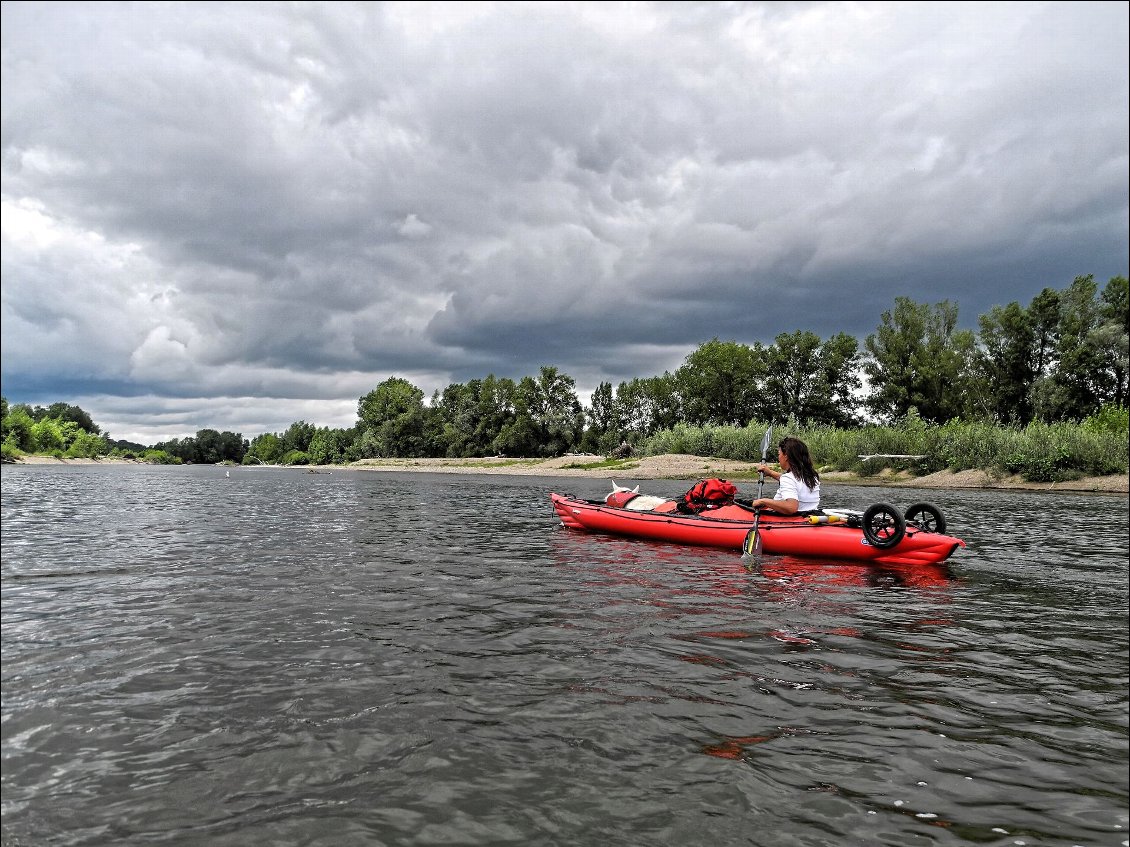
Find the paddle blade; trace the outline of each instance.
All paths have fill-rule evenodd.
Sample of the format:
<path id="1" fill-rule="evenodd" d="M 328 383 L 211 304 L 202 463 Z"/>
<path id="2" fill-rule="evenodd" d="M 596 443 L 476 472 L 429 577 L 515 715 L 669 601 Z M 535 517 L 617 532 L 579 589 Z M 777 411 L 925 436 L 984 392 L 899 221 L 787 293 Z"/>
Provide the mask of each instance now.
<path id="1" fill-rule="evenodd" d="M 756 527 L 750 529 L 745 538 L 743 545 L 743 552 L 745 555 L 759 557 L 762 552 L 762 544 L 761 535 Z"/>
<path id="2" fill-rule="evenodd" d="M 771 440 L 773 427 L 770 425 L 764 434 L 761 446 L 761 451 L 762 461 L 765 461 L 768 452 L 769 446 Z"/>

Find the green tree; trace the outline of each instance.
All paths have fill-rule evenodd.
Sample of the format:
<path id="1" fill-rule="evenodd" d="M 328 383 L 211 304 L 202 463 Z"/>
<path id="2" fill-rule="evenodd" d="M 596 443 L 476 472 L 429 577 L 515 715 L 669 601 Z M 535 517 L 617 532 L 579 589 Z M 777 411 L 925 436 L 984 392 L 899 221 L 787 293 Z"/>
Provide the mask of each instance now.
<path id="1" fill-rule="evenodd" d="M 85 432 L 96 435 L 101 433 L 100 428 L 94 423 L 89 414 L 77 406 L 58 402 L 48 407 L 45 416 L 62 421 L 70 421 Z"/>
<path id="2" fill-rule="evenodd" d="M 552 366 L 542 366 L 537 378 L 525 377 L 518 383 L 516 395 L 516 420 L 506 430 L 505 445 L 509 454 L 521 449 L 520 455 L 559 455 L 571 449 L 579 441 L 584 421 L 584 413 L 575 392 L 575 381 Z"/>
<path id="3" fill-rule="evenodd" d="M 108 441 L 101 435 L 84 431 L 79 429 L 74 439 L 66 450 L 66 456 L 74 458 L 94 458 L 108 454 L 111 450 Z"/>
<path id="4" fill-rule="evenodd" d="M 441 412 L 429 405 L 425 405 L 422 410 L 423 416 L 421 431 L 421 455 L 427 457 L 441 457 L 447 455 L 448 446 L 445 420 Z"/>
<path id="5" fill-rule="evenodd" d="M 1058 315 L 1051 372 L 1032 387 L 1033 404 L 1036 416 L 1045 421 L 1080 420 L 1095 413 L 1106 403 L 1124 401 L 1126 397 L 1127 345 L 1126 280 L 1122 277 L 1111 278 L 1100 297 L 1093 275 L 1078 276 L 1058 298 Z"/>
<path id="6" fill-rule="evenodd" d="M 249 464 L 278 464 L 285 452 L 281 439 L 276 433 L 264 433 L 251 440 L 248 451 L 245 456 L 244 463 Z"/>
<path id="7" fill-rule="evenodd" d="M 437 455 L 456 457 L 482 456 L 494 451 L 493 442 L 508 418 L 511 403 L 504 386 L 492 375 L 483 380 L 472 380 L 466 384 L 454 383 L 433 395 L 428 424 L 430 450 Z"/>
<path id="8" fill-rule="evenodd" d="M 152 447 L 153 451 L 161 452 L 181 462 L 192 462 L 194 457 L 195 443 L 194 439 L 190 438 L 180 439 L 176 437 L 165 442 L 160 442 Z"/>
<path id="9" fill-rule="evenodd" d="M 1102 304 L 1101 315 L 1104 322 L 1112 322 L 1118 324 L 1124 332 L 1130 333 L 1130 281 L 1124 276 L 1110 278 L 1101 295 Z"/>
<path id="10" fill-rule="evenodd" d="M 590 397 L 590 405 L 586 413 L 586 418 L 589 426 L 599 433 L 613 432 L 618 436 L 621 426 L 620 416 L 615 403 L 615 393 L 611 382 L 604 381 L 599 384 Z"/>
<path id="11" fill-rule="evenodd" d="M 333 429 L 326 427 L 317 429 L 310 441 L 307 453 L 311 463 L 320 465 L 345 463 L 348 459 L 349 451 L 353 443 L 353 434 L 347 430 L 339 429 Z"/>
<path id="12" fill-rule="evenodd" d="M 1102 391 L 1104 352 L 1096 342 L 1095 331 L 1099 325 L 1099 307 L 1097 286 L 1092 275 L 1077 277 L 1061 297 L 1059 331 L 1058 360 L 1054 379 L 1059 389 L 1058 398 L 1060 405 L 1056 417 L 1062 419 L 1087 417 L 1099 408 Z"/>
<path id="13" fill-rule="evenodd" d="M 222 433 L 214 429 L 206 428 L 198 431 L 195 436 L 182 439 L 175 438 L 169 441 L 155 445 L 154 449 L 163 451 L 184 462 L 200 464 L 213 464 L 225 461 L 241 463 L 248 450 L 248 445 L 239 434 L 228 431 Z"/>
<path id="14" fill-rule="evenodd" d="M 34 453 L 38 447 L 33 429 L 36 422 L 31 416 L 29 408 L 22 404 L 17 404 L 4 415 L 2 421 L 2 438 L 4 443 L 15 449 L 25 453 Z"/>
<path id="15" fill-rule="evenodd" d="M 1037 380 L 1051 374 L 1055 363 L 1055 352 L 1058 341 L 1060 306 L 1060 292 L 1051 288 L 1045 288 L 1031 300 L 1028 310 L 1034 336 L 1034 354 L 1033 370 Z"/>
<path id="16" fill-rule="evenodd" d="M 495 439 L 493 452 L 499 455 L 512 456 L 529 456 L 536 455 L 540 448 L 539 434 L 532 418 L 527 414 L 518 411 L 513 419 L 503 426 Z"/>
<path id="17" fill-rule="evenodd" d="M 1118 406 L 1126 406 L 1128 399 L 1128 374 L 1130 370 L 1130 283 L 1126 277 L 1118 276 L 1109 280 L 1101 295 L 1100 321 L 1098 344 L 1108 352 L 1108 389 L 1103 400 Z"/>
<path id="18" fill-rule="evenodd" d="M 321 465 L 335 464 L 340 462 L 340 452 L 328 428 L 316 430 L 308 446 L 309 459 L 312 464 Z"/>
<path id="19" fill-rule="evenodd" d="M 865 339 L 864 345 L 868 356 L 862 367 L 871 384 L 870 394 L 866 402 L 868 408 L 881 420 L 890 421 L 905 417 L 915 403 L 917 376 L 914 366 L 915 355 L 923 343 L 928 307 L 904 297 L 898 297 L 894 309 L 882 313 L 880 325 L 876 332 Z"/>
<path id="20" fill-rule="evenodd" d="M 223 460 L 221 435 L 219 431 L 205 428 L 198 431 L 194 439 L 193 462 L 203 464 L 214 464 Z"/>
<path id="21" fill-rule="evenodd" d="M 716 338 L 703 344 L 688 356 L 682 366 L 674 373 L 685 422 L 694 425 L 743 426 L 758 415 L 765 407 L 761 384 L 765 374 L 764 353 L 759 344 L 753 348 L 733 341 L 723 342 Z"/>
<path id="22" fill-rule="evenodd" d="M 288 428 L 280 437 L 283 453 L 294 451 L 307 452 L 312 439 L 317 429 L 315 425 L 302 421 L 298 421 L 291 424 Z"/>
<path id="23" fill-rule="evenodd" d="M 517 384 L 509 378 L 496 378 L 492 373 L 478 385 L 478 399 L 475 414 L 475 431 L 474 442 L 476 454 L 482 455 L 501 452 L 495 440 L 502 431 L 516 419 L 517 413 L 516 399 L 517 393 Z"/>
<path id="24" fill-rule="evenodd" d="M 586 412 L 587 426 L 581 441 L 582 448 L 589 451 L 607 453 L 619 446 L 623 439 L 625 427 L 620 407 L 616 402 L 616 395 L 610 382 L 605 381 L 600 383 L 590 398 L 590 405 Z"/>
<path id="25" fill-rule="evenodd" d="M 827 385 L 827 398 L 823 404 L 819 400 L 819 389 L 814 397 L 810 392 L 809 406 L 812 410 L 813 420 L 835 426 L 849 428 L 856 426 L 859 421 L 859 398 L 862 386 L 861 371 L 861 355 L 857 339 L 845 333 L 838 333 L 823 341 L 819 353 L 817 374 Z"/>
<path id="26" fill-rule="evenodd" d="M 68 433 L 58 420 L 45 417 L 32 424 L 32 435 L 38 452 L 53 453 L 64 451 L 69 445 L 73 438 L 67 439 Z"/>
<path id="27" fill-rule="evenodd" d="M 773 412 L 766 419 L 792 417 L 802 422 L 849 427 L 855 420 L 856 393 L 860 388 L 858 344 L 854 338 L 842 333 L 822 342 L 815 333 L 798 331 L 791 334 L 780 334 L 764 353 L 765 369 L 764 403 Z"/>
<path id="28" fill-rule="evenodd" d="M 392 376 L 360 399 L 358 409 L 361 426 L 368 437 L 364 439 L 364 458 L 381 457 L 419 457 L 425 454 L 423 392 L 406 380 Z"/>
<path id="29" fill-rule="evenodd" d="M 661 430 L 671 429 L 683 420 L 681 399 L 675 377 L 667 371 L 663 375 L 649 378 L 637 378 L 618 384 L 615 401 L 618 417 L 622 423 L 626 440 L 633 445 Z"/>
<path id="30" fill-rule="evenodd" d="M 248 448 L 248 442 L 243 438 L 241 433 L 236 433 L 228 431 L 221 432 L 221 451 L 223 460 L 233 462 L 237 464 L 241 463 L 245 455 Z"/>
<path id="31" fill-rule="evenodd" d="M 879 329 L 865 340 L 866 357 L 863 362 L 863 369 L 870 382 L 870 392 L 865 402 L 870 411 L 882 420 L 891 421 L 903 418 L 914 408 L 927 421 L 941 423 L 960 416 L 967 410 L 966 401 L 970 367 L 975 349 L 975 339 L 972 332 L 957 330 L 958 306 L 947 300 L 930 307 L 905 297 L 897 297 L 894 309 L 883 313 Z"/>
<path id="32" fill-rule="evenodd" d="M 1039 340 L 1036 330 L 1036 319 L 1032 311 L 1022 307 L 1015 301 L 1005 306 L 994 306 L 989 313 L 979 316 L 979 345 L 975 358 L 975 366 L 980 378 L 977 382 L 976 406 L 984 415 L 1005 423 L 1020 425 L 1026 424 L 1032 419 L 1031 386 L 1035 380 L 1040 361 Z"/>

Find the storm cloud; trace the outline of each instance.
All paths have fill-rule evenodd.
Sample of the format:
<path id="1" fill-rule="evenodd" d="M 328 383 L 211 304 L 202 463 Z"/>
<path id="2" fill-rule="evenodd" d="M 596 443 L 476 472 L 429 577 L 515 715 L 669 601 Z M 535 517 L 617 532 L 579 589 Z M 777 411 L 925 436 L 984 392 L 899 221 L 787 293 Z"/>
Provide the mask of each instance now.
<path id="1" fill-rule="evenodd" d="M 965 327 L 997 303 L 1027 302 L 1045 286 L 1064 288 L 1079 274 L 1126 275 L 1128 258 L 1128 20 L 1126 3 L 270 3 L 152 4 L 4 2 L 2 9 L 2 380 L 9 402 L 79 404 L 114 436 L 151 443 L 206 427 L 258 435 L 299 421 L 350 427 L 361 395 L 394 374 L 431 391 L 490 374 L 518 379 L 551 364 L 575 379 L 583 402 L 599 382 L 660 375 L 710 338 L 769 343 L 781 332 L 868 335 L 897 296 L 958 302 Z"/>

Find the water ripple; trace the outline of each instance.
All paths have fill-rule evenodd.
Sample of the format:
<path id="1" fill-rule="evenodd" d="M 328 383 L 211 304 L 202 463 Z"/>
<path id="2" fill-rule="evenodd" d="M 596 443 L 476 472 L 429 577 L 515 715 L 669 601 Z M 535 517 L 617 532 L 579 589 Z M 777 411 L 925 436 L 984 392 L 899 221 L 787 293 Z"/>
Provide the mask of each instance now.
<path id="1" fill-rule="evenodd" d="M 969 545 L 950 567 L 898 569 L 770 557 L 751 569 L 734 553 L 583 535 L 558 528 L 547 500 L 561 480 L 241 469 L 38 466 L 3 470 L 3 844 L 339 845 L 344 844 L 756 845 L 1127 844 L 1128 729 L 1127 499 L 991 492 L 883 492 L 881 500 L 936 502 Z M 877 491 L 840 487 L 833 494 L 845 506 L 864 506 Z M 607 482 L 569 480 L 572 494 L 603 495 Z M 652 484 L 668 497 L 686 488 L 677 482 Z"/>

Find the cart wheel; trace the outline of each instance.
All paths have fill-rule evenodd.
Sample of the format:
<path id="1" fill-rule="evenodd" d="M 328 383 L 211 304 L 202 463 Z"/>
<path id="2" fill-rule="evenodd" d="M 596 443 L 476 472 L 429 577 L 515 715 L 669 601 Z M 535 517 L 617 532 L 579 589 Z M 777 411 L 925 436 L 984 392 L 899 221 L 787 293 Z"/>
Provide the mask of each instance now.
<path id="1" fill-rule="evenodd" d="M 944 516 L 940 509 L 932 504 L 923 502 L 910 505 L 904 514 L 906 524 L 916 526 L 923 531 L 928 532 L 944 534 L 947 526 Z"/>
<path id="2" fill-rule="evenodd" d="M 902 539 L 905 533 L 905 520 L 895 507 L 884 503 L 878 503 L 871 506 L 864 512 L 863 521 L 863 532 L 868 542 L 873 546 L 879 549 L 886 549 L 897 545 Z"/>

